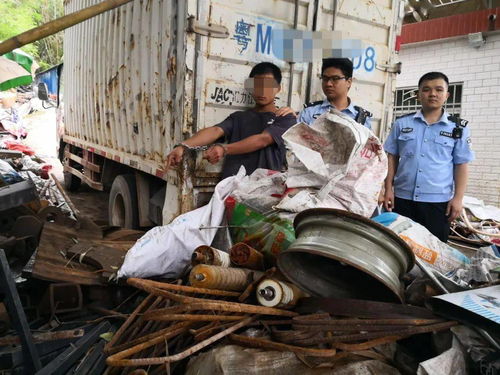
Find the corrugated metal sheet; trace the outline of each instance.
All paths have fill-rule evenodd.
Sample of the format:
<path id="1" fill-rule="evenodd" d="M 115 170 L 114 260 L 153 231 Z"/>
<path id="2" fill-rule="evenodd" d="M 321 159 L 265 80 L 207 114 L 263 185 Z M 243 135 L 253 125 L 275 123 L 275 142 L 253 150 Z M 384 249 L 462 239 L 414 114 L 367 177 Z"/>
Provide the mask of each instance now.
<path id="1" fill-rule="evenodd" d="M 162 163 L 166 152 L 180 137 L 180 126 L 176 126 L 176 116 L 183 113 L 181 108 L 175 108 L 176 95 L 183 94 L 176 87 L 177 70 L 176 59 L 177 48 L 175 16 L 178 2 L 157 0 L 147 1 L 137 0 L 129 4 L 89 20 L 66 31 L 65 38 L 65 117 L 66 135 L 92 145 L 109 150 L 135 160 L 140 163 L 149 163 L 151 171 Z M 66 13 L 72 12 L 99 3 L 101 0 L 66 0 Z"/>

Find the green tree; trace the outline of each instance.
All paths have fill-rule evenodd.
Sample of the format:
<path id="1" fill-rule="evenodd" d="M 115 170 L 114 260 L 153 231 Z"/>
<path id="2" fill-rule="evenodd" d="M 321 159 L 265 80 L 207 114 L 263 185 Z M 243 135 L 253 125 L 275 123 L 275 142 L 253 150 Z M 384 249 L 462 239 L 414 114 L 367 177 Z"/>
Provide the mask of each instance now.
<path id="1" fill-rule="evenodd" d="M 58 64 L 62 62 L 63 50 L 63 32 L 60 32 L 42 39 L 36 43 L 38 51 L 39 61 L 40 66 L 44 69 Z M 37 0 L 38 7 L 35 10 L 34 18 L 37 25 L 41 25 L 55 19 L 63 16 L 64 14 L 63 0 Z"/>
<path id="2" fill-rule="evenodd" d="M 0 0 L 0 40 L 5 40 L 28 30 L 60 17 L 64 15 L 63 0 Z M 45 69 L 60 63 L 62 59 L 63 51 L 63 33 L 61 32 L 36 42 L 22 47 L 23 50 L 33 56 L 42 69 Z"/>
<path id="3" fill-rule="evenodd" d="M 37 25 L 34 15 L 34 11 L 37 1 L 35 0 L 2 0 L 0 3 L 0 40 L 5 40 L 30 29 Z M 38 49 L 36 45 L 31 44 L 21 48 L 26 52 L 38 58 Z"/>

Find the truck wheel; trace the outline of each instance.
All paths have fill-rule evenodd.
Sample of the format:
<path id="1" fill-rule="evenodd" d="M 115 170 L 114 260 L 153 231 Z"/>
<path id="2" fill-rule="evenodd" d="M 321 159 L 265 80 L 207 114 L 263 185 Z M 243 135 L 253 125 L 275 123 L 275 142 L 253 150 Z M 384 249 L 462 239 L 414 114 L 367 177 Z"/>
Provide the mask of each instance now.
<path id="1" fill-rule="evenodd" d="M 71 192 L 78 190 L 81 185 L 81 179 L 77 177 L 69 172 L 63 172 L 64 180 L 64 185 L 65 189 Z M 61 159 L 63 166 L 66 165 L 70 166 L 74 168 L 75 166 L 73 161 L 68 158 L 64 156 L 65 151 L 70 151 L 71 144 L 66 144 L 64 147 L 64 151 L 62 154 L 62 159 Z"/>
<path id="2" fill-rule="evenodd" d="M 109 208 L 108 212 L 109 218 L 109 225 L 132 229 L 138 228 L 138 216 L 137 193 L 135 180 L 135 176 L 131 174 L 119 175 L 114 179 L 110 192 L 109 201 Z"/>

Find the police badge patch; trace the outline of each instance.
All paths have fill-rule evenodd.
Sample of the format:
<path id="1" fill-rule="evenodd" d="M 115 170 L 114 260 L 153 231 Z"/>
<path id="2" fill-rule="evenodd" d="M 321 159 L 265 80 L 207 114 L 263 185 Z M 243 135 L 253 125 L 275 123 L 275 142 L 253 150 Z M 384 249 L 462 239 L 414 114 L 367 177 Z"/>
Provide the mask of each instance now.
<path id="1" fill-rule="evenodd" d="M 401 132 L 404 133 L 409 133 L 413 131 L 413 128 L 405 127 L 406 128 L 402 128 Z"/>

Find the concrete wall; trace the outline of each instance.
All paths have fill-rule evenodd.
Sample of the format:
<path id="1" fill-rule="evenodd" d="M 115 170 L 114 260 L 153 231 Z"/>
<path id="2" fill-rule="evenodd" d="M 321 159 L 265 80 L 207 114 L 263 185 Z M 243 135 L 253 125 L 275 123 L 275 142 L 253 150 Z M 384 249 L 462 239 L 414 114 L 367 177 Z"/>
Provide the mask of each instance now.
<path id="1" fill-rule="evenodd" d="M 403 63 L 402 72 L 397 79 L 397 88 L 416 86 L 421 75 L 431 71 L 441 71 L 447 75 L 451 82 L 464 82 L 463 91 L 461 117 L 469 121 L 469 125 L 471 132 L 473 149 L 476 155 L 476 160 L 471 163 L 468 188 L 466 194 L 483 200 L 487 203 L 500 207 L 500 32 L 486 36 L 486 44 L 479 48 L 473 48 L 468 45 L 467 36 L 458 39 L 454 39 L 403 45 L 400 54 L 400 59 Z"/>

